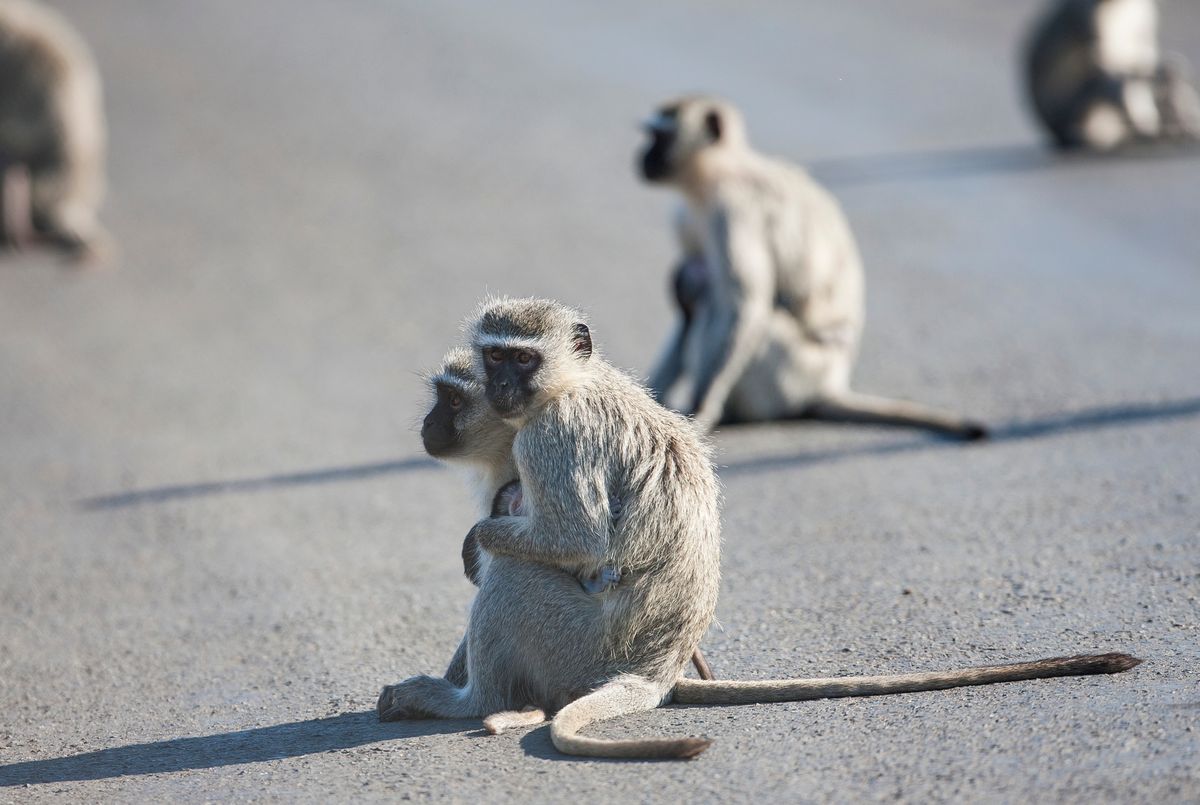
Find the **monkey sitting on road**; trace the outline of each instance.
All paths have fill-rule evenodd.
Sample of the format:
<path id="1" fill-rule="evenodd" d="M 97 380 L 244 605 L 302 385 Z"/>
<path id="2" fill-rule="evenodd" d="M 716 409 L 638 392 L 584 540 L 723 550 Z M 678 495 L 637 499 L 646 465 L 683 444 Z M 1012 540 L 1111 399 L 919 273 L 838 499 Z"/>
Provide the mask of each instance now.
<path id="1" fill-rule="evenodd" d="M 459 347 L 446 355 L 439 370 L 428 378 L 435 399 L 422 424 L 421 435 L 425 451 L 435 458 L 462 466 L 468 471 L 475 494 L 479 516 L 495 515 L 522 516 L 527 515 L 512 449 L 516 428 L 497 415 L 487 403 L 483 389 L 472 373 L 471 352 Z M 465 574 L 478 588 L 491 560 L 490 553 L 481 549 L 470 534 L 464 542 L 462 553 Z M 585 593 L 595 595 L 609 591 L 622 579 L 618 568 L 604 566 L 578 579 Z M 466 639 L 464 637 L 444 676 L 461 687 L 466 681 Z M 698 647 L 691 658 L 700 679 L 712 679 L 714 675 Z M 614 520 L 621 518 L 623 507 L 615 497 L 610 503 L 610 513 Z"/>
<path id="2" fill-rule="evenodd" d="M 686 198 L 675 222 L 684 257 L 674 279 L 680 319 L 649 381 L 653 394 L 661 402 L 685 375 L 691 383 L 689 412 L 705 431 L 720 423 L 763 421 L 802 417 L 919 427 L 971 441 L 986 436 L 984 425 L 912 403 L 854 393 L 848 388 L 863 325 L 863 279 L 858 251 L 847 222 L 836 201 L 799 168 L 759 155 L 748 145 L 741 116 L 731 104 L 712 98 L 690 97 L 663 105 L 645 127 L 651 139 L 639 158 L 644 180 L 675 186 Z"/>
<path id="3" fill-rule="evenodd" d="M 1157 0 L 1055 0 L 1032 28 L 1025 52 L 1026 79 L 1034 111 L 1060 148 L 1111 149 L 1131 142 L 1164 139 L 1195 139 L 1200 136 L 1200 98 L 1189 81 L 1187 64 L 1178 54 L 1162 58 L 1159 41 Z"/>
<path id="4" fill-rule="evenodd" d="M 100 81 L 93 59 L 83 40 L 59 13 L 29 0 L 0 0 L 0 242 L 22 248 L 43 240 L 76 258 L 100 257 L 109 241 L 96 216 L 104 191 L 105 128 Z"/>
<path id="5" fill-rule="evenodd" d="M 577 732 L 592 722 L 653 708 L 665 702 L 732 704 L 904 692 L 1056 676 L 1119 672 L 1140 662 L 1124 654 L 1074 657 L 952 671 L 882 677 L 733 682 L 680 679 L 683 669 L 712 618 L 719 584 L 719 515 L 717 483 L 708 451 L 694 424 L 654 403 L 643 389 L 594 353 L 590 330 L 576 311 L 544 300 L 498 300 L 485 305 L 472 326 L 473 357 L 490 407 L 517 431 L 512 450 L 522 481 L 522 516 L 511 516 L 511 502 L 498 495 L 496 516 L 477 522 L 471 533 L 493 557 L 472 609 L 465 685 L 424 675 L 385 687 L 376 706 L 381 719 L 483 717 L 490 732 L 537 723 L 552 711 L 551 738 L 563 753 L 604 757 L 693 758 L 711 743 L 703 738 L 606 740 L 583 737 Z M 608 597 L 585 595 L 576 575 L 607 565 L 630 570 Z M 622 499 L 621 517 L 614 522 L 610 501 L 615 493 Z"/>

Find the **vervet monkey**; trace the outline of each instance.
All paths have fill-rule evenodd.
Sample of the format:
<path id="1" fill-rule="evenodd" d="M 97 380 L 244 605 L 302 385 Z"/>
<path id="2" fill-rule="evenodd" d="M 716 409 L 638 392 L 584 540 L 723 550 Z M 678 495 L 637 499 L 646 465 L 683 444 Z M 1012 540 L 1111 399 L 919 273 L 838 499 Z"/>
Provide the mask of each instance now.
<path id="1" fill-rule="evenodd" d="M 433 395 L 433 404 L 422 422 L 421 435 L 424 448 L 431 456 L 466 469 L 474 492 L 479 516 L 486 517 L 489 513 L 523 517 L 526 513 L 513 452 L 514 426 L 500 417 L 487 402 L 482 385 L 473 377 L 471 351 L 458 347 L 446 354 L 438 371 L 427 377 Z M 478 587 L 492 559 L 487 551 L 482 550 L 470 535 L 463 545 L 464 574 Z M 618 568 L 606 566 L 578 579 L 585 592 L 594 595 L 604 593 L 620 582 L 621 576 Z M 466 682 L 466 641 L 464 637 L 444 676 L 460 686 Z M 698 647 L 692 658 L 699 677 L 711 680 L 714 675 Z M 623 514 L 623 506 L 617 498 L 609 502 L 611 513 L 615 520 Z"/>
<path id="2" fill-rule="evenodd" d="M 686 410 L 705 431 L 721 423 L 763 421 L 803 417 L 920 427 L 970 441 L 987 435 L 982 424 L 916 404 L 855 393 L 848 388 L 863 326 L 863 278 L 859 254 L 847 222 L 836 200 L 798 167 L 757 154 L 748 143 L 741 115 L 730 103 L 699 95 L 664 104 L 645 126 L 650 139 L 640 156 L 640 172 L 647 182 L 675 186 L 685 198 L 675 221 L 683 258 L 674 280 L 680 319 L 650 379 L 651 392 L 661 402 L 685 375 L 691 386 Z"/>
<path id="3" fill-rule="evenodd" d="M 719 584 L 719 491 L 708 451 L 692 423 L 656 404 L 643 389 L 594 353 L 589 329 L 580 313 L 543 300 L 499 300 L 484 305 L 471 328 L 472 357 L 490 407 L 518 430 L 513 445 L 527 515 L 482 519 L 471 532 L 493 559 L 474 603 L 468 633 L 468 682 L 463 688 L 436 677 L 417 677 L 384 689 L 378 707 L 381 718 L 486 716 L 531 706 L 567 719 L 553 728 L 553 740 L 562 752 L 621 756 L 622 746 L 579 736 L 563 725 L 658 707 L 669 695 L 711 621 Z M 698 738 L 639 741 L 638 756 L 688 757 L 709 745 Z M 621 582 L 603 595 L 587 595 L 576 581 L 607 566 L 621 570 Z M 489 719 L 488 726 L 497 731 L 513 723 L 514 714 Z M 614 519 L 611 500 L 621 500 L 620 516 Z"/>
<path id="4" fill-rule="evenodd" d="M 1103 151 L 1139 140 L 1200 138 L 1200 98 L 1189 81 L 1187 64 L 1180 55 L 1161 55 L 1159 39 L 1159 10 L 1156 0 L 1054 0 L 1032 28 L 1026 47 L 1025 58 L 1026 79 L 1034 111 L 1061 149 L 1084 147 Z"/>
<path id="5" fill-rule="evenodd" d="M 100 80 L 93 58 L 83 40 L 60 13 L 30 0 L 0 0 L 0 214 L 0 241 L 21 247 L 43 240 L 73 256 L 84 258 L 100 255 L 109 243 L 96 217 L 104 192 L 105 127 Z"/>
<path id="6" fill-rule="evenodd" d="M 588 326 L 574 310 L 543 300 L 500 300 L 486 303 L 471 328 L 478 374 L 492 409 L 518 429 L 514 447 L 527 515 L 513 517 L 498 494 L 497 515 L 476 524 L 471 533 L 494 557 L 471 613 L 468 683 L 463 687 L 435 677 L 415 677 L 384 689 L 377 706 L 381 719 L 486 717 L 485 724 L 491 732 L 541 722 L 545 712 L 558 710 L 550 729 L 553 743 L 563 753 L 607 757 L 692 758 L 711 744 L 703 738 L 603 740 L 579 736 L 578 731 L 594 721 L 649 709 L 668 701 L 726 704 L 910 691 L 1059 675 L 1116 672 L 1138 664 L 1128 655 L 1064 658 L 943 673 L 836 679 L 723 682 L 682 680 L 681 671 L 713 615 L 718 584 L 720 536 L 716 481 L 708 452 L 694 425 L 653 403 L 646 392 L 595 354 Z M 575 581 L 576 572 L 607 563 L 624 569 L 622 583 L 606 596 L 586 596 Z M 608 501 L 618 490 L 624 503 L 620 519 L 614 523 Z"/>

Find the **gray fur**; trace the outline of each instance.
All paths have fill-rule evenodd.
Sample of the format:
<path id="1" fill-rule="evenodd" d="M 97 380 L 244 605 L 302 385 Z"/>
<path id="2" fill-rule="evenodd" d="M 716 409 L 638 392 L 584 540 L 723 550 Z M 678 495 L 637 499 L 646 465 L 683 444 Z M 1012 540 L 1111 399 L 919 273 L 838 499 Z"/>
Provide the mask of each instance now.
<path id="1" fill-rule="evenodd" d="M 1159 12 L 1156 0 L 1053 0 L 1031 29 L 1024 53 L 1025 78 L 1033 110 L 1059 147 L 1106 150 L 1133 142 L 1166 139 L 1195 139 L 1200 136 L 1200 98 L 1189 80 L 1187 62 L 1177 54 L 1161 55 L 1159 43 Z"/>
<path id="2" fill-rule="evenodd" d="M 109 241 L 96 216 L 106 188 L 104 170 L 106 135 L 100 79 L 93 59 L 86 45 L 61 14 L 31 0 L 0 0 L 0 179 L 3 185 L 0 238 L 21 245 L 28 240 L 44 240 L 79 258 L 101 256 Z"/>
<path id="3" fill-rule="evenodd" d="M 593 720 L 654 707 L 667 699 L 713 617 L 719 584 L 719 490 L 707 447 L 692 423 L 656 404 L 642 388 L 595 353 L 574 349 L 583 317 L 566 307 L 541 300 L 498 300 L 484 304 L 470 329 L 478 382 L 486 381 L 480 352 L 498 340 L 536 347 L 544 360 L 525 405 L 508 420 L 519 428 L 513 446 L 528 514 L 522 517 L 501 516 L 480 520 L 471 532 L 494 557 L 473 606 L 468 636 L 466 686 L 431 677 L 416 677 L 384 689 L 378 711 L 384 720 L 417 717 L 478 717 L 530 707 L 563 712 L 552 736 L 560 750 L 617 754 L 630 751 L 628 743 L 577 741 L 574 731 Z M 622 569 L 621 583 L 602 595 L 587 596 L 577 580 L 607 566 Z M 695 741 L 671 741 L 679 758 L 697 753 Z M 622 500 L 620 518 L 612 519 L 611 496 Z M 488 721 L 503 727 L 505 717 Z"/>
<path id="4" fill-rule="evenodd" d="M 685 408 L 706 431 L 721 422 L 776 420 L 803 416 L 921 427 L 963 438 L 978 438 L 986 433 L 982 425 L 911 403 L 859 396 L 850 391 L 849 382 L 863 327 L 863 276 L 859 254 L 847 221 L 835 199 L 798 167 L 758 154 L 748 145 L 741 116 L 731 104 L 713 98 L 688 97 L 663 106 L 651 129 L 652 142 L 643 155 L 643 174 L 651 181 L 668 183 L 682 192 L 685 201 L 675 221 L 686 268 L 693 270 L 698 259 L 708 271 L 707 287 L 694 311 L 682 316 L 651 376 L 650 387 L 661 402 L 682 379 L 689 380 L 690 396 Z M 714 120 L 719 124 L 719 138 L 713 139 Z"/>

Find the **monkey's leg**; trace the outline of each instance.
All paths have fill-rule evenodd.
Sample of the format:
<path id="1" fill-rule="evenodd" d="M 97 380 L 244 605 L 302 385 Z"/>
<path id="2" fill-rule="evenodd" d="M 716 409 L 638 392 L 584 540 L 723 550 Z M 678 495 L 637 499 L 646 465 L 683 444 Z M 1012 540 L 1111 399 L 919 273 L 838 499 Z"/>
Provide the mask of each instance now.
<path id="1" fill-rule="evenodd" d="M 700 754 L 711 744 L 710 740 L 699 738 L 614 740 L 579 737 L 578 731 L 596 721 L 654 709 L 662 703 L 663 695 L 660 687 L 644 678 L 633 676 L 621 676 L 563 707 L 555 716 L 551 725 L 551 738 L 556 748 L 564 754 L 597 757 L 610 757 L 668 759 L 690 759 Z"/>
<path id="2" fill-rule="evenodd" d="M 650 376 L 648 383 L 652 396 L 661 404 L 665 404 L 667 396 L 678 381 L 683 372 L 684 350 L 689 331 L 689 323 L 687 318 L 681 316 L 677 323 Z"/>
<path id="3" fill-rule="evenodd" d="M 831 421 L 916 427 L 970 441 L 984 439 L 989 434 L 985 425 L 915 403 L 901 400 L 873 396 L 847 391 L 838 394 L 822 397 L 805 408 L 800 416 Z"/>
<path id="4" fill-rule="evenodd" d="M 712 681 L 715 678 L 701 650 L 697 647 L 692 656 L 692 663 L 700 679 Z"/>
<path id="5" fill-rule="evenodd" d="M 0 178 L 0 242 L 7 242 L 20 251 L 26 248 L 33 242 L 35 236 L 32 213 L 32 187 L 28 169 L 22 164 L 12 164 L 5 167 Z"/>
<path id="6" fill-rule="evenodd" d="M 377 713 L 381 721 L 391 721 L 407 719 L 440 718 L 477 718 L 483 715 L 472 693 L 471 687 L 460 688 L 445 679 L 427 676 L 416 676 L 394 685 L 385 686 L 377 703 Z"/>
<path id="7" fill-rule="evenodd" d="M 492 714 L 484 719 L 484 727 L 490 734 L 499 735 L 510 729 L 527 726 L 535 726 L 545 722 L 546 716 L 545 712 L 539 708 L 530 706 L 518 711 L 508 711 Z"/>
<path id="8" fill-rule="evenodd" d="M 465 686 L 468 681 L 467 649 L 468 637 L 464 635 L 443 676 L 450 683 L 460 688 Z"/>
<path id="9" fill-rule="evenodd" d="M 1200 139 L 1200 97 L 1190 79 L 1190 71 L 1185 59 L 1177 54 L 1168 54 L 1154 79 L 1156 103 L 1160 111 L 1163 125 L 1162 135 L 1166 137 L 1182 139 Z"/>

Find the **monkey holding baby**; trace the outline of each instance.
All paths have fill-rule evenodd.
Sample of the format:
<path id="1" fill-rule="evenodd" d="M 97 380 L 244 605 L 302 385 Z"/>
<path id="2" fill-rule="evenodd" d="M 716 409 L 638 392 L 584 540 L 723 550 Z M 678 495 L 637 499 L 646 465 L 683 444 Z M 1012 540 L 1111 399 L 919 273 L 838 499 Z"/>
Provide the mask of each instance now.
<path id="1" fill-rule="evenodd" d="M 888 676 L 754 681 L 687 680 L 683 675 L 714 615 L 719 584 L 720 538 L 719 490 L 709 450 L 696 423 L 658 405 L 645 389 L 604 360 L 594 347 L 589 326 L 579 312 L 545 299 L 499 299 L 485 303 L 470 323 L 470 350 L 451 353 L 434 380 L 435 402 L 422 431 L 431 454 L 468 463 L 477 476 L 477 506 L 499 484 L 487 516 L 475 523 L 466 542 L 484 557 L 472 567 L 480 588 L 472 606 L 467 634 L 445 677 L 417 676 L 383 688 L 376 707 L 381 720 L 481 717 L 490 733 L 537 724 L 552 716 L 551 739 L 560 752 L 585 756 L 687 759 L 702 753 L 711 742 L 699 737 L 602 740 L 578 734 L 593 721 L 649 710 L 669 702 L 717 705 L 896 693 L 1055 676 L 1120 672 L 1141 662 L 1125 654 L 1090 655 L 951 671 Z M 505 480 L 515 467 L 521 492 Z M 463 441 L 462 432 L 481 428 L 480 437 Z"/>

